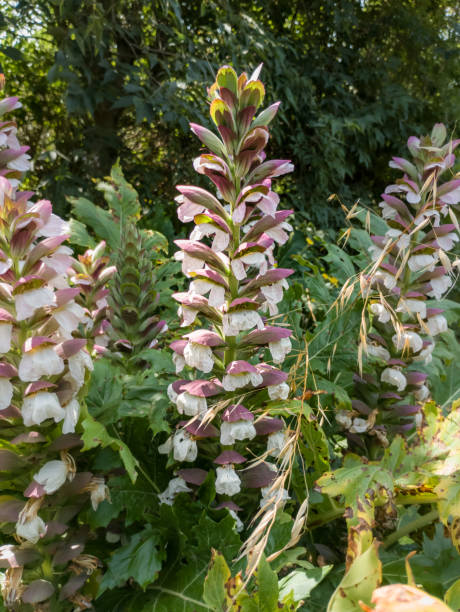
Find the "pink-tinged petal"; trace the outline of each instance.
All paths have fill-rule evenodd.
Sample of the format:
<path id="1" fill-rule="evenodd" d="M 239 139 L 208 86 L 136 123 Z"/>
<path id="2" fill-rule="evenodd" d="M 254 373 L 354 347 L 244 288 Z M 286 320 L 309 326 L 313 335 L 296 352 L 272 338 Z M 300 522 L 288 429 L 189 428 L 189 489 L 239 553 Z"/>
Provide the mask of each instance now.
<path id="1" fill-rule="evenodd" d="M 393 359 L 388 360 L 387 364 L 393 366 L 393 365 L 405 367 L 407 364 L 406 362 L 400 359 L 393 358 Z"/>
<path id="2" fill-rule="evenodd" d="M 269 193 L 269 187 L 266 185 L 261 184 L 257 185 L 253 185 L 246 187 L 242 189 L 239 195 L 236 203 L 237 205 L 243 201 L 250 203 L 258 202 L 261 198 Z"/>
<path id="3" fill-rule="evenodd" d="M 73 338 L 62 343 L 56 348 L 56 351 L 61 358 L 66 359 L 77 354 L 81 350 L 85 348 L 87 343 L 86 339 Z"/>
<path id="4" fill-rule="evenodd" d="M 34 431 L 29 431 L 24 433 L 20 434 L 11 440 L 11 444 L 17 445 L 20 444 L 34 444 L 44 442 L 47 440 L 41 433 Z"/>
<path id="5" fill-rule="evenodd" d="M 389 166 L 393 168 L 399 169 L 408 174 L 416 181 L 418 177 L 418 173 L 416 167 L 412 163 L 407 160 L 403 158 L 397 157 L 393 157 L 391 162 L 389 162 Z"/>
<path id="6" fill-rule="evenodd" d="M 288 380 L 288 374 L 268 364 L 261 363 L 257 365 L 258 372 L 263 376 L 263 383 L 259 386 L 264 387 L 278 385 Z"/>
<path id="7" fill-rule="evenodd" d="M 215 507 L 216 511 L 221 509 L 226 508 L 235 512 L 241 511 L 243 509 L 234 502 L 230 500 L 226 500 L 221 502 Z"/>
<path id="8" fill-rule="evenodd" d="M 214 226 L 231 235 L 231 231 L 228 225 L 222 217 L 212 212 L 209 211 L 205 214 L 198 214 L 194 217 L 194 221 L 196 225 L 205 224 L 211 224 Z"/>
<path id="9" fill-rule="evenodd" d="M 247 488 L 260 488 L 265 487 L 273 483 L 277 475 L 268 465 L 267 463 L 261 463 L 257 465 L 241 472 L 243 484 Z"/>
<path id="10" fill-rule="evenodd" d="M 40 347 L 43 348 L 47 346 L 55 345 L 56 341 L 51 338 L 44 336 L 35 336 L 27 339 L 23 345 L 22 350 L 25 353 L 32 351 Z"/>
<path id="11" fill-rule="evenodd" d="M 427 318 L 429 318 L 443 313 L 444 311 L 444 309 L 436 308 L 428 308 L 427 311 Z"/>
<path id="12" fill-rule="evenodd" d="M 0 449 L 0 471 L 9 471 L 16 470 L 19 468 L 24 467 L 24 462 L 21 456 L 9 450 L 5 449 Z"/>
<path id="13" fill-rule="evenodd" d="M 228 312 L 236 312 L 242 310 L 258 310 L 259 304 L 255 301 L 245 297 L 241 297 L 236 299 L 231 302 L 228 308 Z"/>
<path id="14" fill-rule="evenodd" d="M 381 196 L 385 203 L 389 206 L 395 210 L 404 218 L 411 219 L 412 221 L 413 217 L 407 205 L 403 201 L 396 197 L 382 192 Z"/>
<path id="15" fill-rule="evenodd" d="M 18 408 L 12 405 L 8 406 L 10 407 L 4 409 L 0 411 L 0 420 L 14 419 L 21 418 L 21 413 L 18 409 Z"/>
<path id="16" fill-rule="evenodd" d="M 61 435 L 52 442 L 48 448 L 49 450 L 54 451 L 69 450 L 67 449 L 83 447 L 83 441 L 79 434 L 73 433 L 69 433 Z"/>
<path id="17" fill-rule="evenodd" d="M 207 263 L 220 272 L 226 274 L 228 271 L 221 258 L 209 247 L 198 242 L 187 240 L 176 240 L 175 243 L 180 249 L 195 259 L 197 259 Z"/>
<path id="18" fill-rule="evenodd" d="M 408 385 L 418 385 L 423 384 L 426 380 L 428 376 L 426 373 L 416 372 L 413 371 L 405 373 Z"/>
<path id="19" fill-rule="evenodd" d="M 68 303 L 81 293 L 81 288 L 66 288 L 68 289 L 63 289 L 55 291 L 55 295 L 57 307 L 61 307 Z"/>
<path id="20" fill-rule="evenodd" d="M 191 271 L 189 275 L 192 278 L 209 280 L 226 288 L 228 288 L 228 283 L 225 278 L 213 270 L 209 269 L 204 269 L 197 271 Z"/>
<path id="21" fill-rule="evenodd" d="M 371 333 L 368 334 L 369 339 L 373 340 L 378 343 L 385 347 L 387 346 L 387 343 L 385 339 L 381 336 L 377 334 Z"/>
<path id="22" fill-rule="evenodd" d="M 380 394 L 379 398 L 382 399 L 390 399 L 401 400 L 402 398 L 401 396 L 393 392 L 385 392 L 381 394 Z"/>
<path id="23" fill-rule="evenodd" d="M 242 344 L 243 345 L 249 344 L 260 345 L 278 341 L 284 338 L 292 337 L 292 331 L 286 328 L 276 327 L 266 327 L 262 330 L 256 330 L 251 332 L 243 339 Z"/>
<path id="24" fill-rule="evenodd" d="M 352 400 L 352 408 L 356 410 L 362 414 L 369 415 L 372 411 L 370 407 L 366 404 L 360 400 L 354 399 L 356 400 Z"/>
<path id="25" fill-rule="evenodd" d="M 0 378 L 11 378 L 16 377 L 18 373 L 16 368 L 12 365 L 8 363 L 0 362 Z"/>
<path id="26" fill-rule="evenodd" d="M 224 411 L 222 415 L 222 420 L 228 422 L 235 422 L 243 420 L 248 421 L 254 421 L 254 416 L 251 411 L 250 411 L 240 404 L 236 405 L 231 405 L 227 407 Z"/>
<path id="27" fill-rule="evenodd" d="M 183 355 L 184 350 L 185 346 L 189 343 L 185 340 L 178 340 L 170 343 L 170 348 L 176 353 L 180 355 Z"/>
<path id="28" fill-rule="evenodd" d="M 285 426 L 284 422 L 281 419 L 266 417 L 260 419 L 255 422 L 255 428 L 258 435 L 268 435 L 283 430 Z"/>
<path id="29" fill-rule="evenodd" d="M 391 408 L 394 412 L 400 416 L 410 416 L 418 413 L 421 409 L 421 407 L 416 405 L 411 405 L 405 404 L 403 405 L 392 405 Z"/>
<path id="30" fill-rule="evenodd" d="M 270 160 L 259 165 L 246 179 L 248 183 L 260 182 L 264 179 L 283 175 L 293 171 L 294 167 L 290 160 Z"/>
<path id="31" fill-rule="evenodd" d="M 203 329 L 201 330 L 196 330 L 188 334 L 184 334 L 184 338 L 187 338 L 190 342 L 210 347 L 220 346 L 226 343 L 221 338 L 217 333 L 207 330 Z"/>
<path id="32" fill-rule="evenodd" d="M 260 287 L 273 284 L 283 280 L 293 274 L 295 270 L 278 268 L 269 270 L 264 274 L 257 277 L 246 284 L 242 289 L 240 293 L 244 295 L 257 291 Z"/>
<path id="33" fill-rule="evenodd" d="M 258 373 L 257 368 L 253 365 L 243 360 L 236 360 L 238 361 L 233 361 L 228 365 L 226 369 L 226 373 L 232 375 L 236 375 L 244 373 Z"/>
<path id="34" fill-rule="evenodd" d="M 185 482 L 199 486 L 205 481 L 207 476 L 208 472 L 202 469 L 198 468 L 190 468 L 186 469 L 180 469 L 177 473 Z"/>
<path id="35" fill-rule="evenodd" d="M 194 123 L 190 123 L 190 128 L 193 133 L 198 137 L 200 141 L 214 153 L 218 155 L 224 153 L 225 149 L 223 144 L 217 136 L 213 132 L 208 129 L 204 127 Z"/>
<path id="36" fill-rule="evenodd" d="M 233 464 L 242 464 L 247 460 L 241 454 L 233 450 L 224 450 L 213 462 L 220 465 Z"/>
<path id="37" fill-rule="evenodd" d="M 26 388 L 24 394 L 26 396 L 31 395 L 40 391 L 52 389 L 57 387 L 57 385 L 48 381 L 39 380 L 35 382 L 30 383 Z"/>
<path id="38" fill-rule="evenodd" d="M 25 506 L 25 502 L 21 500 L 10 499 L 0 503 L 0 522 L 17 522 L 19 514 Z"/>
<path id="39" fill-rule="evenodd" d="M 14 318 L 9 312 L 4 309 L 0 308 L 0 321 L 3 322 L 8 322 L 6 323 L 14 322 L 15 319 Z"/>
<path id="40" fill-rule="evenodd" d="M 284 222 L 294 211 L 292 210 L 284 210 L 276 213 L 272 216 L 265 216 L 254 224 L 254 225 L 249 231 L 243 238 L 244 242 L 254 241 L 256 239 L 262 234 L 268 230 L 269 230 Z"/>
<path id="41" fill-rule="evenodd" d="M 197 419 L 195 419 L 190 422 L 188 421 L 182 421 L 178 424 L 186 429 L 186 431 L 197 438 L 201 438 L 216 437 L 219 435 L 219 430 L 211 424 L 204 424 Z"/>
<path id="42" fill-rule="evenodd" d="M 200 397 L 211 397 L 222 393 L 223 388 L 219 381 L 196 380 L 192 381 L 182 381 L 183 383 L 181 389 L 183 391 L 187 391 L 189 394 Z M 174 388 L 174 382 L 173 387 L 176 392 L 180 392 Z"/>
<path id="43" fill-rule="evenodd" d="M 32 481 L 23 493 L 25 497 L 30 498 L 38 498 L 42 497 L 47 494 L 46 493 L 44 486 L 34 481 Z"/>

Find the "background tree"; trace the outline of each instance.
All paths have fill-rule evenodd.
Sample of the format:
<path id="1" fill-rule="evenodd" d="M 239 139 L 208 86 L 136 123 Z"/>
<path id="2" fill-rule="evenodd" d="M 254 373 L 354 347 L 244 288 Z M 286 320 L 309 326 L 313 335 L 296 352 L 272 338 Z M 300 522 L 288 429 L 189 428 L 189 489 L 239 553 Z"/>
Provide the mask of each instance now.
<path id="1" fill-rule="evenodd" d="M 146 221 L 172 236 L 174 183 L 190 174 L 186 162 L 193 147 L 188 121 L 205 121 L 206 110 L 204 83 L 211 80 L 218 66 L 227 62 L 238 68 L 265 62 L 269 95 L 282 100 L 279 123 L 273 132 L 272 151 L 281 150 L 296 163 L 297 173 L 283 184 L 290 204 L 303 216 L 326 228 L 341 222 L 336 203 L 326 203 L 333 191 L 350 203 L 358 197 L 370 204 L 387 180 L 386 162 L 392 151 L 402 147 L 409 134 L 428 132 L 435 121 L 443 121 L 451 129 L 459 115 L 458 84 L 460 79 L 458 5 L 454 0 L 296 0 L 200 0 L 60 0 L 1 0 L 3 67 L 7 77 L 16 69 L 22 72 L 22 80 L 10 79 L 8 93 L 20 93 L 27 122 L 25 139 L 32 145 L 32 152 L 47 151 L 35 159 L 35 172 L 41 176 L 42 194 L 51 197 L 61 211 L 66 207 L 65 195 L 86 191 L 91 178 L 106 175 L 119 156 L 128 180 L 134 183 L 145 203 Z"/>

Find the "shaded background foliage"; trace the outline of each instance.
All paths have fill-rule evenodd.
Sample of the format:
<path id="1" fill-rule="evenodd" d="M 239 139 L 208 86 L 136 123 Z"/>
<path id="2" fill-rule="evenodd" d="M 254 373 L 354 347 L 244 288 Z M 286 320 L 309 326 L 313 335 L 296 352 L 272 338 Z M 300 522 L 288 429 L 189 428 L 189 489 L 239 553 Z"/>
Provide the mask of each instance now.
<path id="1" fill-rule="evenodd" d="M 229 62 L 239 69 L 265 62 L 264 76 L 270 100 L 283 101 L 269 153 L 282 152 L 296 163 L 296 175 L 284 182 L 285 194 L 299 215 L 323 227 L 337 227 L 343 218 L 336 202 L 326 200 L 333 191 L 350 204 L 357 198 L 371 204 L 388 179 L 387 162 L 393 151 L 403 150 L 408 134 L 428 132 L 435 121 L 443 121 L 452 129 L 459 114 L 459 4 L 454 0 L 202 0 L 1 0 L 1 67 L 6 74 L 9 94 L 20 94 L 24 106 L 20 123 L 35 160 L 34 183 L 39 175 L 42 195 L 49 197 L 63 214 L 67 209 L 66 196 L 87 193 L 91 178 L 107 175 L 116 158 L 120 156 L 126 177 L 139 192 L 144 205 L 144 224 L 158 227 L 171 239 L 175 229 L 174 184 L 188 182 L 191 171 L 187 160 L 196 153 L 188 121 L 207 122 L 204 83 L 211 82 L 218 65 Z"/>

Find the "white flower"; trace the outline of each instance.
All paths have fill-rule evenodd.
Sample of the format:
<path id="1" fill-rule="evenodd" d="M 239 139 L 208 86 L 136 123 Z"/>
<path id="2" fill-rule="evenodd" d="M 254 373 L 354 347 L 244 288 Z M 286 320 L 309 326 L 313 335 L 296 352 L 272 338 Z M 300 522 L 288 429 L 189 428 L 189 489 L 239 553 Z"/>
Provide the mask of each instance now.
<path id="1" fill-rule="evenodd" d="M 423 347 L 423 341 L 421 337 L 415 332 L 411 331 L 404 331 L 406 332 L 394 334 L 392 338 L 392 341 L 397 350 L 402 351 L 409 349 L 413 351 L 414 353 L 418 353 Z"/>
<path id="2" fill-rule="evenodd" d="M 73 261 L 71 256 L 73 252 L 69 247 L 61 245 L 53 254 L 47 257 L 42 257 L 42 263 L 43 263 L 54 271 L 58 275 L 66 274 L 67 270 L 71 266 Z"/>
<path id="3" fill-rule="evenodd" d="M 428 254 L 423 254 L 419 255 L 414 255 L 409 258 L 408 263 L 409 268 L 412 272 L 425 271 L 432 271 L 434 268 L 437 260 L 437 256 Z"/>
<path id="4" fill-rule="evenodd" d="M 240 331 L 249 330 L 255 327 L 259 329 L 263 329 L 264 325 L 261 317 L 257 311 L 253 310 L 243 310 L 224 314 L 222 320 L 223 326 L 223 332 L 225 336 L 236 336 Z"/>
<path id="5" fill-rule="evenodd" d="M 227 391 L 233 391 L 239 388 L 241 388 L 251 383 L 254 387 L 260 385 L 263 381 L 263 377 L 258 373 L 248 372 L 244 372 L 244 373 L 232 375 L 233 374 L 224 374 L 222 381 L 223 388 Z"/>
<path id="6" fill-rule="evenodd" d="M 408 298 L 402 298 L 399 303 L 396 312 L 419 314 L 422 319 L 426 318 L 426 304 L 423 300 Z"/>
<path id="7" fill-rule="evenodd" d="M 277 314 L 278 310 L 277 305 L 283 298 L 283 289 L 288 288 L 289 286 L 285 278 L 272 284 L 266 285 L 261 286 L 260 290 L 266 300 L 266 304 L 268 305 L 269 313 L 273 315 Z"/>
<path id="8" fill-rule="evenodd" d="M 427 345 L 418 355 L 413 357 L 413 361 L 416 362 L 424 362 L 425 365 L 431 363 L 432 359 L 432 355 L 434 348 L 434 343 Z"/>
<path id="9" fill-rule="evenodd" d="M 180 252 L 176 252 L 174 256 L 177 261 L 182 261 L 182 273 L 186 276 L 190 276 L 190 272 L 199 270 L 203 268 L 205 264 L 203 260 L 193 257 L 183 251 L 178 251 Z"/>
<path id="10" fill-rule="evenodd" d="M 340 411 L 336 413 L 336 420 L 338 424 L 342 426 L 343 428 L 348 430 L 352 425 L 352 419 L 350 414 L 349 411 L 343 410 Z"/>
<path id="11" fill-rule="evenodd" d="M 6 353 L 10 351 L 11 346 L 11 342 L 12 330 L 13 327 L 11 323 L 4 322 L 0 322 L 0 354 Z"/>
<path id="12" fill-rule="evenodd" d="M 446 331 L 448 331 L 448 326 L 446 318 L 443 315 L 439 314 L 429 318 L 426 323 L 430 333 L 433 336 L 437 335 Z"/>
<path id="13" fill-rule="evenodd" d="M 38 230 L 38 235 L 45 237 L 55 237 L 70 233 L 68 223 L 58 216 L 52 213 L 44 226 Z"/>
<path id="14" fill-rule="evenodd" d="M 46 346 L 43 348 L 39 347 L 23 354 L 18 369 L 19 378 L 23 381 L 37 381 L 43 376 L 52 376 L 62 373 L 64 369 L 64 363 L 52 346 Z"/>
<path id="15" fill-rule="evenodd" d="M 172 478 L 167 487 L 163 492 L 158 495 L 159 501 L 160 499 L 160 504 L 164 504 L 172 506 L 176 495 L 182 492 L 191 492 L 192 490 L 187 485 L 185 481 L 181 477 Z"/>
<path id="16" fill-rule="evenodd" d="M 452 279 L 448 276 L 443 276 L 436 278 L 434 278 L 429 281 L 432 288 L 432 290 L 427 293 L 428 296 L 437 299 L 441 299 L 444 293 L 451 287 L 452 283 Z"/>
<path id="17" fill-rule="evenodd" d="M 395 276 L 387 272 L 381 271 L 383 270 L 378 270 L 374 275 L 372 280 L 375 282 L 383 282 L 384 286 L 389 290 L 391 290 L 397 285 L 396 281 Z"/>
<path id="18" fill-rule="evenodd" d="M 190 240 L 201 240 L 201 238 L 205 236 L 209 236 L 214 234 L 214 238 L 211 246 L 212 250 L 217 252 L 225 250 L 229 244 L 230 236 L 227 232 L 209 223 L 204 223 L 197 225 L 190 235 Z"/>
<path id="19" fill-rule="evenodd" d="M 289 392 L 289 385 L 284 382 L 277 385 L 272 385 L 267 387 L 268 394 L 271 400 L 281 399 L 283 400 L 288 398 Z"/>
<path id="20" fill-rule="evenodd" d="M 173 440 L 174 460 L 181 462 L 185 461 L 192 462 L 196 460 L 198 450 L 196 442 L 192 439 L 188 432 L 184 430 L 178 430 L 174 435 Z"/>
<path id="21" fill-rule="evenodd" d="M 407 380 L 403 373 L 399 370 L 395 368 L 386 368 L 381 375 L 381 381 L 396 387 L 398 391 L 402 391 L 406 388 L 407 384 Z"/>
<path id="22" fill-rule="evenodd" d="M 414 393 L 415 398 L 419 401 L 424 401 L 429 397 L 430 393 L 429 388 L 425 385 L 421 385 Z"/>
<path id="23" fill-rule="evenodd" d="M 243 523 L 234 510 L 230 509 L 228 509 L 230 515 L 234 518 L 235 522 L 235 530 L 238 534 L 239 533 L 244 529 L 244 525 Z"/>
<path id="24" fill-rule="evenodd" d="M 159 445 L 157 451 L 161 454 L 165 454 L 167 455 L 172 451 L 173 447 L 173 436 L 171 436 L 167 438 L 167 439 L 163 444 Z"/>
<path id="25" fill-rule="evenodd" d="M 370 254 L 372 261 L 377 261 L 380 257 L 384 251 L 385 250 L 381 248 L 374 244 L 367 249 Z"/>
<path id="26" fill-rule="evenodd" d="M 0 410 L 3 410 L 9 407 L 13 396 L 13 386 L 8 378 L 0 377 Z"/>
<path id="27" fill-rule="evenodd" d="M 394 219 L 397 215 L 398 213 L 396 209 L 388 205 L 387 202 L 383 201 L 379 203 L 379 206 L 382 210 L 382 217 L 385 219 Z"/>
<path id="28" fill-rule="evenodd" d="M 391 229 L 386 232 L 385 236 L 386 235 L 389 239 L 389 243 L 390 242 L 399 237 L 398 241 L 397 241 L 396 245 L 400 250 L 407 249 L 410 244 L 410 236 L 404 232 L 396 229 Z"/>
<path id="29" fill-rule="evenodd" d="M 44 287 L 40 288 L 34 289 L 15 295 L 16 318 L 19 322 L 33 316 L 36 310 L 42 307 L 49 306 L 54 304 L 54 292 L 48 287 Z"/>
<path id="30" fill-rule="evenodd" d="M 76 425 L 78 421 L 80 413 L 80 406 L 78 401 L 75 397 L 64 407 L 65 413 L 64 421 L 62 427 L 62 433 L 65 434 L 70 433 L 74 433 Z"/>
<path id="31" fill-rule="evenodd" d="M 168 385 L 167 389 L 167 393 L 168 397 L 172 403 L 176 403 L 178 396 L 178 392 L 177 394 L 173 387 L 173 383 L 172 383 Z"/>
<path id="32" fill-rule="evenodd" d="M 217 494 L 232 496 L 239 493 L 241 489 L 241 481 L 232 464 L 217 467 L 216 472 L 215 490 Z"/>
<path id="33" fill-rule="evenodd" d="M 191 294 L 206 295 L 209 291 L 208 302 L 208 306 L 219 308 L 225 303 L 225 287 L 217 283 L 202 279 L 195 279 L 190 284 L 190 290 Z"/>
<path id="34" fill-rule="evenodd" d="M 91 357 L 88 352 L 82 349 L 68 358 L 68 365 L 71 378 L 78 390 L 83 386 L 85 379 L 85 374 L 86 370 L 93 371 L 94 367 Z"/>
<path id="35" fill-rule="evenodd" d="M 29 518 L 25 518 L 24 520 L 19 519 L 15 527 L 17 536 L 30 542 L 36 544 L 39 540 L 46 532 L 46 526 L 43 520 L 37 515 Z"/>
<path id="36" fill-rule="evenodd" d="M 252 252 L 232 260 L 231 265 L 232 271 L 237 279 L 237 280 L 241 280 L 246 278 L 246 271 L 244 265 L 245 264 L 249 266 L 258 266 L 260 274 L 265 274 L 267 270 L 267 264 L 264 253 L 256 252 Z"/>
<path id="37" fill-rule="evenodd" d="M 172 360 L 175 366 L 176 370 L 176 374 L 178 374 L 184 369 L 185 365 L 185 360 L 183 356 L 178 353 L 174 352 L 172 356 Z"/>
<path id="38" fill-rule="evenodd" d="M 354 418 L 352 424 L 352 426 L 348 429 L 352 433 L 363 433 L 367 431 L 369 429 L 370 425 L 368 421 L 364 419 L 360 418 Z"/>
<path id="39" fill-rule="evenodd" d="M 236 440 L 243 440 L 247 439 L 252 440 L 257 434 L 253 422 L 246 420 L 239 420 L 241 421 L 229 422 L 225 421 L 221 423 L 220 434 L 220 443 L 223 445 L 233 445 Z"/>
<path id="40" fill-rule="evenodd" d="M 42 391 L 25 397 L 22 405 L 21 412 L 24 423 L 27 427 L 34 425 L 39 425 L 49 418 L 53 418 L 56 423 L 65 418 L 65 412 L 59 402 L 57 395 L 46 391 Z"/>
<path id="41" fill-rule="evenodd" d="M 211 347 L 202 345 L 194 342 L 189 342 L 185 345 L 184 354 L 185 363 L 189 366 L 197 369 L 205 373 L 209 373 L 213 369 L 214 363 L 214 356 Z"/>
<path id="42" fill-rule="evenodd" d="M 269 342 L 269 349 L 271 353 L 274 363 L 281 364 L 289 353 L 292 347 L 290 338 L 286 337 L 274 342 Z"/>
<path id="43" fill-rule="evenodd" d="M 16 158 L 11 160 L 6 164 L 8 168 L 21 172 L 28 171 L 31 166 L 30 160 L 30 156 L 25 153 L 23 153 Z"/>
<path id="44" fill-rule="evenodd" d="M 378 321 L 382 323 L 386 323 L 390 321 L 390 312 L 380 303 L 372 303 L 370 306 L 370 311 L 376 316 L 377 316 Z"/>
<path id="45" fill-rule="evenodd" d="M 110 496 L 108 488 L 105 482 L 104 478 L 94 477 L 89 486 L 90 493 L 90 497 L 93 510 L 96 511 L 100 503 L 107 499 L 110 501 Z"/>
<path id="46" fill-rule="evenodd" d="M 59 460 L 53 460 L 48 462 L 34 475 L 33 479 L 44 487 L 46 494 L 51 494 L 58 490 L 66 481 L 69 471 L 68 465 L 65 461 Z"/>
<path id="47" fill-rule="evenodd" d="M 267 449 L 268 455 L 277 458 L 279 457 L 281 452 L 286 445 L 287 437 L 287 430 L 280 430 L 280 431 L 273 433 L 268 436 L 267 443 Z"/>
<path id="48" fill-rule="evenodd" d="M 367 355 L 380 359 L 384 361 L 388 361 L 391 357 L 389 351 L 381 345 L 367 344 L 365 350 Z"/>
<path id="49" fill-rule="evenodd" d="M 286 489 L 273 489 L 273 485 L 269 485 L 269 486 L 261 488 L 262 497 L 260 501 L 260 508 L 264 508 L 265 512 L 275 504 L 277 505 L 281 504 L 285 501 L 291 499 Z"/>
<path id="50" fill-rule="evenodd" d="M 456 232 L 451 232 L 441 237 L 441 236 L 436 238 L 436 241 L 440 248 L 446 251 L 450 251 L 453 247 L 455 242 L 459 241 L 459 237 Z"/>
<path id="51" fill-rule="evenodd" d="M 207 411 L 207 402 L 205 397 L 195 396 L 185 391 L 181 393 L 177 396 L 176 406 L 179 414 L 184 414 L 188 416 L 194 416 L 202 414 Z"/>
<path id="52" fill-rule="evenodd" d="M 59 325 L 62 336 L 69 339 L 72 338 L 72 332 L 78 328 L 79 323 L 84 321 L 86 317 L 85 310 L 78 304 L 74 301 L 70 301 L 62 307 L 54 311 L 53 315 Z"/>

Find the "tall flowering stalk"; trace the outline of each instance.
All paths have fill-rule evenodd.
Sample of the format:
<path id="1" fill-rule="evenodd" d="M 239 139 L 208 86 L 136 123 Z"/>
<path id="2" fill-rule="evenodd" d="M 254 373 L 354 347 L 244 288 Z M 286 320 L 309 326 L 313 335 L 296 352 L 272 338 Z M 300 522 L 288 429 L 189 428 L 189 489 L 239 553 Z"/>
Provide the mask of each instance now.
<path id="1" fill-rule="evenodd" d="M 262 462 L 248 469 L 246 449 L 248 442 L 259 436 L 261 441 L 268 438 L 267 456 L 277 457 L 284 443 L 284 423 L 278 419 L 256 417 L 268 399 L 285 399 L 288 395 L 287 375 L 278 368 L 291 348 L 290 329 L 272 324 L 292 270 L 277 268 L 274 256 L 274 245 L 286 243 L 291 228 L 286 220 L 292 211 L 278 211 L 279 197 L 271 188 L 272 179 L 292 171 L 293 165 L 287 160 L 267 160 L 264 150 L 269 138 L 268 126 L 277 113 L 279 102 L 256 115 L 265 93 L 257 70 L 250 78 L 244 73 L 238 77 L 232 67 L 224 66 L 218 72 L 216 81 L 209 90 L 211 117 L 218 130 L 218 135 L 202 126 L 191 124 L 191 130 L 209 150 L 194 160 L 194 170 L 210 179 L 216 189 L 216 195 L 198 186 L 178 186 L 178 218 L 185 223 L 195 223 L 189 239 L 175 241 L 180 250 L 175 257 L 182 262 L 182 272 L 190 279 L 189 292 L 175 294 L 183 327 L 195 324 L 197 328 L 171 344 L 177 374 L 185 368 L 194 378 L 178 380 L 169 387 L 169 396 L 182 418 L 174 435 L 160 448 L 160 452 L 171 453 L 175 462 L 192 464 L 197 461 L 206 468 L 181 468 L 160 497 L 161 502 L 172 504 L 175 494 L 202 483 L 213 463 L 215 474 L 215 488 L 219 498 L 219 507 L 227 507 L 233 514 L 240 509 L 233 499 L 244 487 L 262 488 L 262 505 L 288 493 L 271 486 L 278 474 L 274 463 Z"/>
<path id="2" fill-rule="evenodd" d="M 380 207 L 389 228 L 384 235 L 371 235 L 373 245 L 370 250 L 374 264 L 370 273 L 362 276 L 361 289 L 368 306 L 371 327 L 362 329 L 360 352 L 374 362 L 373 372 L 355 375 L 356 398 L 353 402 L 353 411 L 339 413 L 337 418 L 353 440 L 359 441 L 361 434 L 367 433 L 386 445 L 389 435 L 411 431 L 422 419 L 421 406 L 430 396 L 426 373 L 419 371 L 419 366 L 430 364 L 437 336 L 448 329 L 446 318 L 431 300 L 440 300 L 453 284 L 452 269 L 448 253 L 459 239 L 459 228 L 455 212 L 460 200 L 460 179 L 452 177 L 451 169 L 455 162 L 454 151 L 460 140 L 446 142 L 446 130 L 443 124 L 436 124 L 430 137 L 419 138 L 411 137 L 408 141 L 408 148 L 412 156 L 412 161 L 397 157 L 392 158 L 390 166 L 403 172 L 403 177 L 385 189 Z"/>
<path id="3" fill-rule="evenodd" d="M 78 455 L 82 442 L 77 434 L 85 382 L 93 365 L 84 339 L 75 338 L 74 334 L 86 316 L 85 310 L 74 301 L 80 290 L 71 286 L 72 250 L 64 244 L 68 236 L 66 223 L 52 212 L 52 205 L 48 200 L 31 201 L 32 193 L 17 191 L 20 170 L 25 170 L 28 163 L 24 147 L 18 147 L 15 138 L 15 124 L 7 122 L 0 127 L 1 143 L 4 148 L 0 153 L 0 420 L 2 491 L 0 502 L 0 520 L 4 541 L 10 542 L 0 547 L 0 567 L 7 569 L 1 579 L 1 592 L 7 610 L 37 609 L 67 609 L 75 605 L 89 607 L 89 600 L 78 591 L 98 564 L 97 559 L 83 553 L 87 531 L 79 528 L 72 530 L 71 521 L 90 496 L 94 508 L 106 496 L 104 480 L 89 473 L 77 473 Z M 9 99 L 0 102 L 0 109 L 12 110 L 18 104 Z"/>

